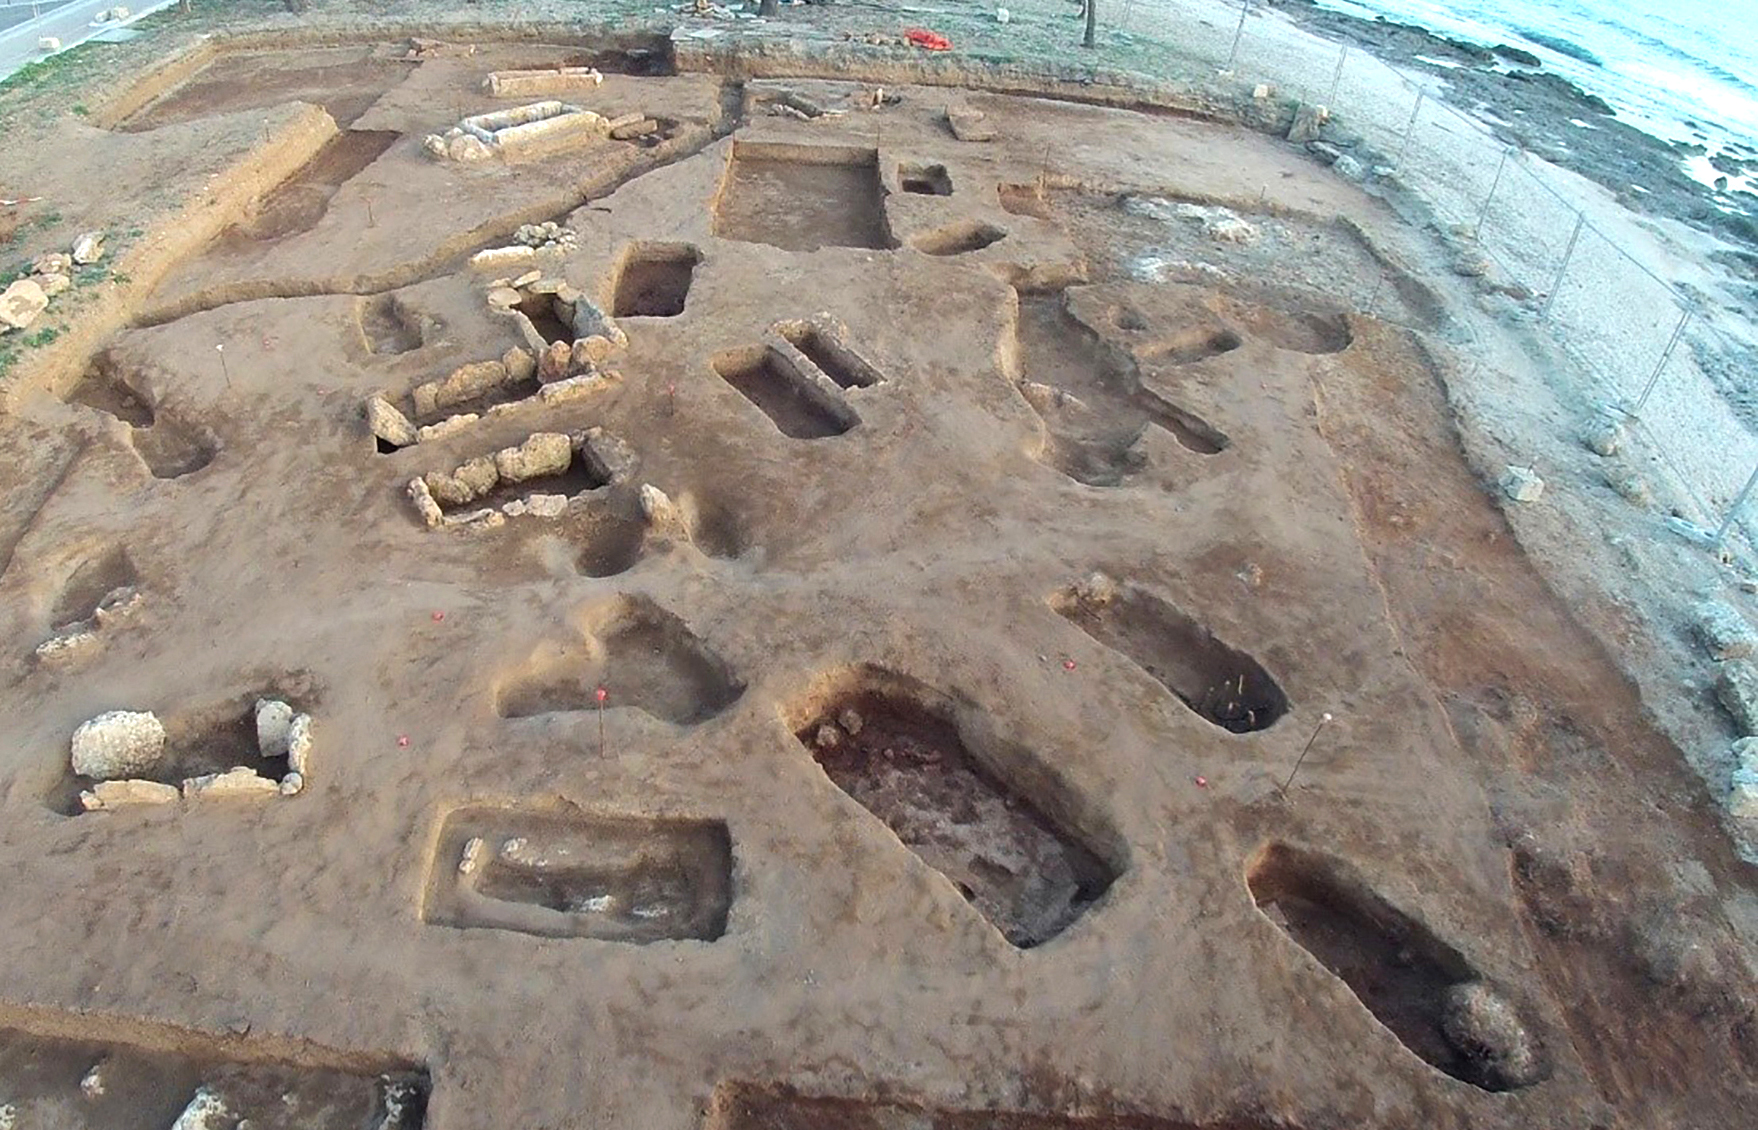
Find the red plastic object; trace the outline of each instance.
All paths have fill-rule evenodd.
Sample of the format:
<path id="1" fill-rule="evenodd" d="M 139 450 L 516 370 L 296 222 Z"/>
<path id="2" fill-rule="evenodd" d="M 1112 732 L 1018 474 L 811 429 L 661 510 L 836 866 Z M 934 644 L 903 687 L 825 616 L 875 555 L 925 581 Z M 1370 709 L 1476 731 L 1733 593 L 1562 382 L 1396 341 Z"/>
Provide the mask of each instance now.
<path id="1" fill-rule="evenodd" d="M 913 46 L 927 50 L 936 51 L 948 51 L 952 49 L 952 45 L 949 39 L 936 33 L 920 28 L 909 28 L 904 31 L 904 38 Z"/>

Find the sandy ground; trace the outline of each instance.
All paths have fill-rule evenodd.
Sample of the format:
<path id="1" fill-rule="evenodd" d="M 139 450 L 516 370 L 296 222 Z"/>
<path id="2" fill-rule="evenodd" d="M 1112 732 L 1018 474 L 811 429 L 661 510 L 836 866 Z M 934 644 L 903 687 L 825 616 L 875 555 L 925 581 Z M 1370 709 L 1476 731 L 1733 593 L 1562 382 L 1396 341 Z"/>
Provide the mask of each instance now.
<path id="1" fill-rule="evenodd" d="M 147 196 L 194 197 L 212 233 L 143 294 L 114 279 L 90 309 L 121 320 L 74 368 L 28 367 L 8 391 L 0 844 L 14 892 L 0 912 L 0 1093 L 24 1126 L 165 1124 L 202 1082 L 257 1126 L 1452 1127 L 1741 1125 L 1758 1085 L 1753 986 L 1758 904 L 1709 791 L 1617 663 L 1655 630 L 1615 601 L 1535 568 L 1522 544 L 1614 552 L 1572 528 L 1586 507 L 1511 526 L 1476 471 L 1516 441 L 1486 425 L 1506 386 L 1545 389 L 1542 343 L 1481 309 L 1438 249 L 1386 205 L 1276 140 L 1209 123 L 1045 101 L 902 87 L 898 104 L 800 123 L 770 110 L 778 98 L 851 108 L 860 86 L 614 75 L 581 102 L 672 122 L 657 145 L 610 142 L 512 166 L 435 163 L 418 140 L 478 106 L 483 71 L 564 60 L 570 50 L 526 45 L 405 63 L 373 46 L 224 60 L 111 131 L 80 124 L 40 166 L 74 200 L 102 142 L 116 216 Z M 579 243 L 537 270 L 622 316 L 628 342 L 582 399 L 524 396 L 442 435 L 386 451 L 362 420 L 370 395 L 416 410 L 415 388 L 531 340 L 488 300 L 498 274 L 466 262 L 534 218 L 565 222 Z M 79 814 L 67 745 L 78 723 L 108 708 L 156 710 L 186 768 L 254 761 L 248 711 L 266 693 L 312 713 L 317 737 L 302 792 Z M 564 513 L 481 528 L 424 527 L 405 487 L 542 432 L 579 435 Z M 42 662 L 35 648 L 124 584 L 141 600 L 67 661 Z M 233 192 L 225 169 L 257 147 L 305 155 Z M 996 140 L 959 143 L 944 124 L 947 104 L 984 111 Z M 1500 1001 L 1501 1023 L 1459 1024 L 1465 991 Z M 1527 407 L 1558 434 L 1574 424 L 1558 395 Z M 531 297 L 532 333 L 570 333 Z M 269 89 L 330 109 L 266 105 Z"/>

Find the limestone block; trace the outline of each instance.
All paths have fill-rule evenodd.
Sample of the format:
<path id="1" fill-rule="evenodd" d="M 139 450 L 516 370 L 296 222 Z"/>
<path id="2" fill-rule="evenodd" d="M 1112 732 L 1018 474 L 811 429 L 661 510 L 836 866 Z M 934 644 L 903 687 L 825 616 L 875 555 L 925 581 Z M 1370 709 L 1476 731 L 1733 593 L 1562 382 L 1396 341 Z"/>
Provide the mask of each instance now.
<path id="1" fill-rule="evenodd" d="M 1730 659 L 1721 665 L 1716 696 L 1732 717 L 1741 734 L 1747 736 L 1758 736 L 1758 666 L 1748 659 Z"/>
<path id="2" fill-rule="evenodd" d="M 982 112 L 966 108 L 949 107 L 946 112 L 949 127 L 956 138 L 964 142 L 985 142 L 993 140 L 996 136 L 996 130 L 986 122 L 985 116 Z"/>
<path id="3" fill-rule="evenodd" d="M 620 374 L 608 371 L 587 373 L 542 385 L 539 392 L 540 400 L 546 404 L 565 402 L 581 398 L 611 386 L 620 380 Z"/>
<path id="4" fill-rule="evenodd" d="M 567 495 L 556 493 L 539 493 L 508 503 L 501 509 L 509 518 L 527 515 L 540 518 L 555 518 L 561 516 L 566 510 L 569 499 Z"/>
<path id="5" fill-rule="evenodd" d="M 468 134 L 462 134 L 446 142 L 445 153 L 449 159 L 462 163 L 475 163 L 490 159 L 494 155 L 488 144 L 476 137 Z"/>
<path id="6" fill-rule="evenodd" d="M 585 296 L 574 299 L 572 323 L 576 340 L 601 335 L 618 347 L 626 346 L 628 338 L 625 332 L 618 327 L 612 318 Z"/>
<path id="7" fill-rule="evenodd" d="M 279 781 L 261 776 L 249 767 L 237 766 L 223 773 L 208 774 L 183 780 L 182 793 L 185 798 L 266 797 L 280 794 Z"/>
<path id="8" fill-rule="evenodd" d="M 281 778 L 278 787 L 279 792 L 284 798 L 296 795 L 303 790 L 305 779 L 303 774 L 298 772 L 289 772 Z"/>
<path id="9" fill-rule="evenodd" d="M 649 118 L 644 118 L 636 122 L 612 128 L 609 132 L 609 136 L 614 140 L 632 140 L 658 132 L 660 128 L 659 122 Z"/>
<path id="10" fill-rule="evenodd" d="M 639 506 L 643 517 L 651 527 L 662 532 L 688 534 L 689 525 L 682 508 L 661 489 L 648 483 L 642 483 L 638 493 Z"/>
<path id="11" fill-rule="evenodd" d="M 516 70 L 492 72 L 484 81 L 484 86 L 491 95 L 498 97 L 529 96 L 542 94 L 595 89 L 602 84 L 604 76 L 595 69 L 587 67 L 557 67 L 559 68 Z"/>
<path id="12" fill-rule="evenodd" d="M 1305 144 L 1319 139 L 1322 127 L 1329 119 L 1329 111 L 1325 107 L 1304 102 L 1296 110 L 1294 120 L 1287 136 L 1288 141 L 1295 144 Z"/>
<path id="13" fill-rule="evenodd" d="M 22 330 L 28 328 L 48 306 L 48 297 L 38 282 L 28 278 L 15 281 L 0 293 L 0 332 L 13 329 Z"/>
<path id="14" fill-rule="evenodd" d="M 471 269 L 486 272 L 510 271 L 535 260 L 535 247 L 521 244 L 503 247 L 486 249 L 475 254 L 470 260 Z"/>
<path id="15" fill-rule="evenodd" d="M 1719 601 L 1707 601 L 1698 605 L 1695 611 L 1695 632 L 1712 658 L 1719 661 L 1750 658 L 1758 648 L 1758 635 L 1740 612 L 1726 603 Z"/>
<path id="16" fill-rule="evenodd" d="M 502 310 L 510 310 L 520 304 L 522 297 L 518 291 L 509 286 L 493 287 L 487 292 L 486 299 L 490 307 Z"/>
<path id="17" fill-rule="evenodd" d="M 88 231 L 78 236 L 71 251 L 72 262 L 79 265 L 87 265 L 98 262 L 103 256 L 105 235 L 102 231 Z"/>
<path id="18" fill-rule="evenodd" d="M 571 364 L 576 371 L 593 369 L 608 359 L 617 347 L 610 339 L 602 335 L 595 334 L 575 341 L 572 351 Z"/>
<path id="19" fill-rule="evenodd" d="M 464 364 L 437 384 L 433 391 L 434 410 L 442 410 L 479 398 L 505 385 L 508 381 L 507 368 L 498 360 Z"/>
<path id="20" fill-rule="evenodd" d="M 36 257 L 31 263 L 31 273 L 37 275 L 46 275 L 50 274 L 71 275 L 74 267 L 72 256 L 63 252 L 48 252 Z"/>
<path id="21" fill-rule="evenodd" d="M 440 525 L 444 519 L 443 511 L 422 478 L 415 478 L 410 481 L 407 487 L 407 492 L 425 525 L 431 528 Z"/>
<path id="22" fill-rule="evenodd" d="M 431 472 L 423 477 L 430 493 L 440 504 L 454 506 L 466 504 L 491 491 L 500 481 L 495 459 L 488 456 L 478 456 L 461 465 L 453 473 Z"/>
<path id="23" fill-rule="evenodd" d="M 640 460 L 633 449 L 623 440 L 598 426 L 587 430 L 582 439 L 581 454 L 595 478 L 611 484 L 622 483 L 631 477 Z"/>
<path id="24" fill-rule="evenodd" d="M 291 729 L 295 714 L 293 707 L 279 700 L 260 698 L 255 703 L 255 726 L 259 753 L 265 758 L 287 757 Z"/>
<path id="25" fill-rule="evenodd" d="M 89 651 L 98 641 L 98 635 L 90 621 L 81 621 L 64 629 L 38 645 L 34 652 L 40 662 L 59 663 L 71 660 Z"/>
<path id="26" fill-rule="evenodd" d="M 229 1109 L 216 1092 L 204 1084 L 198 1088 L 191 1100 L 175 1121 L 171 1130 L 220 1130 L 236 1121 L 236 1115 Z"/>
<path id="27" fill-rule="evenodd" d="M 502 480 L 513 483 L 559 474 L 567 470 L 572 460 L 572 445 L 567 435 L 560 433 L 534 433 L 519 446 L 503 449 L 494 456 L 495 466 Z"/>
<path id="28" fill-rule="evenodd" d="M 66 291 L 71 285 L 71 278 L 66 274 L 55 272 L 31 275 L 33 281 L 37 283 L 47 297 L 52 298 Z"/>
<path id="29" fill-rule="evenodd" d="M 312 733 L 313 720 L 309 714 L 299 713 L 290 721 L 287 737 L 287 747 L 288 767 L 292 774 L 302 778 L 309 772 L 309 758 L 313 740 Z"/>
<path id="30" fill-rule="evenodd" d="M 515 384 L 529 380 L 536 374 L 537 364 L 536 359 L 529 351 L 517 346 L 508 348 L 499 361 L 506 371 L 508 381 Z"/>
<path id="31" fill-rule="evenodd" d="M 478 421 L 481 417 L 475 413 L 465 413 L 451 416 L 435 423 L 418 428 L 416 433 L 420 442 L 428 442 L 460 430 Z"/>
<path id="32" fill-rule="evenodd" d="M 490 508 L 484 508 L 464 514 L 447 516 L 443 524 L 448 528 L 491 529 L 504 525 L 506 518 L 504 514 L 498 510 Z"/>
<path id="33" fill-rule="evenodd" d="M 1116 599 L 1119 591 L 1117 583 L 1114 579 L 1102 572 L 1096 571 L 1074 586 L 1074 596 L 1083 604 L 1095 607 L 1107 606 Z"/>
<path id="34" fill-rule="evenodd" d="M 167 731 L 152 712 L 112 711 L 98 716 L 81 725 L 73 734 L 71 764 L 74 774 L 102 781 L 141 776 L 158 765 L 164 750 Z"/>
<path id="35" fill-rule="evenodd" d="M 90 789 L 80 793 L 81 806 L 86 811 L 112 809 L 134 805 L 172 803 L 179 799 L 180 793 L 176 786 L 140 779 L 101 780 Z"/>
<path id="36" fill-rule="evenodd" d="M 113 589 L 102 598 L 94 611 L 94 618 L 98 626 L 102 627 L 127 619 L 143 604 L 143 595 L 134 586 L 126 585 Z"/>
<path id="37" fill-rule="evenodd" d="M 559 341 L 549 345 L 538 358 L 538 374 L 540 381 L 547 383 L 563 379 L 568 376 L 572 363 L 572 347 L 568 342 Z"/>
<path id="38" fill-rule="evenodd" d="M 403 413 L 381 396 L 373 396 L 366 401 L 366 417 L 370 431 L 376 437 L 394 446 L 403 447 L 418 443 L 419 439 L 415 426 Z"/>
<path id="39" fill-rule="evenodd" d="M 1531 467 L 1508 466 L 1499 480 L 1499 484 L 1506 497 L 1515 502 L 1526 503 L 1534 502 L 1542 497 L 1545 484 Z"/>
<path id="40" fill-rule="evenodd" d="M 1442 1029 L 1447 1041 L 1472 1061 L 1484 1064 L 1503 1088 L 1515 1088 L 1536 1083 L 1547 1076 L 1547 1067 L 1540 1046 L 1528 1030 L 1512 1005 L 1493 988 L 1480 980 L 1452 985 L 1445 993 L 1442 1014 Z"/>
<path id="41" fill-rule="evenodd" d="M 1591 424 L 1583 436 L 1584 445 L 1596 454 L 1608 458 L 1617 454 L 1626 439 L 1623 425 L 1618 421 L 1601 417 Z"/>

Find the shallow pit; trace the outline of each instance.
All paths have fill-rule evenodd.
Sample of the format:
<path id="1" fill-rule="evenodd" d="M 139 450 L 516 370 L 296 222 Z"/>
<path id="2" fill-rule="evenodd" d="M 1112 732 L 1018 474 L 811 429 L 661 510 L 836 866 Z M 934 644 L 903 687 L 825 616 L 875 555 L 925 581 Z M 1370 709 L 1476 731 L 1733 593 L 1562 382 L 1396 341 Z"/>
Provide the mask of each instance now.
<path id="1" fill-rule="evenodd" d="M 1118 652 L 1163 685 L 1200 718 L 1232 733 L 1243 734 L 1267 730 L 1288 711 L 1288 699 L 1275 679 L 1251 656 L 1226 644 L 1197 621 L 1159 597 L 1134 585 L 1095 585 L 1089 582 L 1062 590 L 1050 600 L 1056 611 L 1100 644 Z"/>
<path id="2" fill-rule="evenodd" d="M 1265 306 L 1253 306 L 1244 313 L 1244 331 L 1278 348 L 1294 352 L 1319 355 L 1336 353 L 1348 348 L 1353 342 L 1353 333 L 1346 314 L 1306 311 L 1285 311 Z"/>
<path id="3" fill-rule="evenodd" d="M 887 249 L 893 245 L 885 215 L 877 150 L 868 148 L 745 142 L 735 142 L 732 155 L 714 210 L 714 232 L 720 238 L 769 244 L 790 251 L 813 251 L 825 247 Z"/>
<path id="4" fill-rule="evenodd" d="M 1224 327 L 1198 326 L 1189 328 L 1137 348 L 1136 355 L 1143 362 L 1163 362 L 1176 365 L 1190 364 L 1225 354 L 1239 348 L 1243 341 L 1238 334 Z"/>
<path id="5" fill-rule="evenodd" d="M 961 222 L 942 227 L 916 236 L 910 240 L 912 248 L 931 256 L 944 257 L 960 255 L 982 250 L 1006 238 L 1007 231 L 994 225 L 980 222 Z"/>
<path id="6" fill-rule="evenodd" d="M 953 190 L 951 179 L 944 164 L 904 163 L 899 166 L 898 177 L 900 186 L 905 193 L 919 195 L 950 196 Z"/>
<path id="7" fill-rule="evenodd" d="M 562 342 L 571 344 L 577 339 L 572 321 L 573 307 L 553 295 L 533 292 L 522 292 L 521 301 L 512 308 L 524 316 L 544 342 L 551 344 Z"/>
<path id="8" fill-rule="evenodd" d="M 719 376 L 765 414 L 778 431 L 789 438 L 812 440 L 843 435 L 859 421 L 850 408 L 837 402 L 817 386 L 782 353 L 773 347 L 760 345 L 722 352 L 712 359 L 712 367 Z"/>
<path id="9" fill-rule="evenodd" d="M 229 1112 L 224 1119 L 200 1125 L 287 1127 L 290 1111 L 297 1111 L 301 1130 L 357 1130 L 361 1127 L 421 1130 L 431 1083 L 427 1072 L 394 1055 L 330 1049 L 301 1040 L 295 1063 L 246 1035 L 217 1038 L 201 1032 L 82 1013 L 42 1015 L 43 1031 L 0 1027 L 0 1091 L 21 1127 L 74 1126 L 103 1130 L 174 1126 L 201 1087 L 217 1095 Z M 140 1042 L 117 1039 L 123 1030 Z M 99 1087 L 81 1086 L 94 1076 Z"/>
<path id="10" fill-rule="evenodd" d="M 730 1082 L 719 1085 L 712 1094 L 704 1130 L 1299 1130 L 1295 1123 L 1270 1123 L 1239 1119 L 1202 1124 L 1138 1113 L 1111 1111 L 1101 1114 L 1077 1114 L 1010 1108 L 945 1108 L 900 1097 L 887 1088 L 887 1097 L 844 1097 L 808 1094 L 785 1085 Z"/>
<path id="11" fill-rule="evenodd" d="M 419 320 L 397 296 L 389 294 L 362 299 L 357 309 L 361 332 L 370 353 L 381 356 L 398 355 L 420 348 L 424 340 L 423 328 Z"/>
<path id="12" fill-rule="evenodd" d="M 149 398 L 135 386 L 130 374 L 109 354 L 100 354 L 63 398 L 66 403 L 83 405 L 108 414 L 136 428 L 151 428 L 156 418 Z"/>
<path id="13" fill-rule="evenodd" d="M 373 163 L 401 136 L 391 131 L 341 131 L 324 144 L 312 158 L 261 199 L 250 218 L 229 229 L 220 239 L 222 245 L 241 241 L 268 242 L 311 230 L 323 217 L 338 189 Z"/>
<path id="14" fill-rule="evenodd" d="M 502 717 L 518 718 L 598 709 L 597 690 L 606 689 L 606 709 L 632 707 L 662 721 L 681 726 L 697 725 L 721 713 L 742 695 L 744 687 L 724 662 L 681 619 L 644 597 L 624 597 L 601 615 L 591 641 L 557 643 L 546 648 L 500 686 L 496 706 Z"/>
<path id="15" fill-rule="evenodd" d="M 780 335 L 842 389 L 873 387 L 884 380 L 878 369 L 847 345 L 843 334 L 810 322 L 782 323 L 777 329 Z"/>
<path id="16" fill-rule="evenodd" d="M 1278 843 L 1261 850 L 1247 868 L 1247 884 L 1261 911 L 1330 972 L 1342 980 L 1367 1009 L 1411 1051 L 1446 1074 L 1486 1090 L 1503 1091 L 1530 1082 L 1509 1080 L 1492 1064 L 1462 1054 L 1443 1025 L 1449 989 L 1478 980 L 1474 971 L 1460 954 L 1411 917 L 1398 910 L 1335 860 Z"/>
<path id="17" fill-rule="evenodd" d="M 103 551 L 82 561 L 69 576 L 51 613 L 51 626 L 58 629 L 89 619 L 114 591 L 138 584 L 138 576 L 126 550 L 118 546 Z"/>
<path id="18" fill-rule="evenodd" d="M 159 414 L 150 427 L 134 427 L 130 437 L 132 445 L 154 477 L 161 479 L 175 479 L 196 473 L 209 465 L 219 452 L 219 445 L 212 435 L 204 430 Z"/>
<path id="19" fill-rule="evenodd" d="M 1150 423 L 1169 433 L 1184 447 L 1195 454 L 1210 456 L 1226 451 L 1231 442 L 1227 435 L 1196 414 L 1146 389 L 1140 389 L 1135 398 L 1135 405 L 1145 413 Z"/>
<path id="20" fill-rule="evenodd" d="M 724 934 L 732 899 L 732 843 L 724 821 L 588 815 L 569 811 L 543 811 L 477 804 L 455 810 L 447 816 L 433 857 L 422 916 L 428 924 L 462 928 L 492 928 L 542 936 L 644 944 L 672 940 L 714 941 Z"/>
<path id="21" fill-rule="evenodd" d="M 238 52 L 221 55 L 180 84 L 129 115 L 118 128 L 125 132 L 140 132 L 217 115 L 277 106 L 298 100 L 322 107 L 344 131 L 390 90 L 402 83 L 417 66 L 415 62 L 378 57 L 371 48 L 335 48 L 303 51 Z"/>
<path id="22" fill-rule="evenodd" d="M 946 703 L 921 683 L 875 668 L 861 667 L 834 680 L 828 691 L 793 709 L 795 734 L 833 783 L 886 825 L 904 846 L 947 879 L 1014 947 L 1031 948 L 1060 934 L 1104 895 L 1117 875 L 1112 867 L 967 747 Z"/>
<path id="23" fill-rule="evenodd" d="M 696 247 L 686 244 L 645 243 L 637 245 L 624 254 L 617 274 L 612 309 L 612 317 L 675 317 L 683 314 L 696 267 L 702 262 L 702 255 Z"/>

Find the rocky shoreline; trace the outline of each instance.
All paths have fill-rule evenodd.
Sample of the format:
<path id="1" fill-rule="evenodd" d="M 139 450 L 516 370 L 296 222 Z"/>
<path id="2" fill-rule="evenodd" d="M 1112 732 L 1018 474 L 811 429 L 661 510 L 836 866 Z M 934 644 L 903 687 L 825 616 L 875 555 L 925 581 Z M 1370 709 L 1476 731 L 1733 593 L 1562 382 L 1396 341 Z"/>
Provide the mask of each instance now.
<path id="1" fill-rule="evenodd" d="M 1744 212 L 1758 204 L 1753 194 L 1716 191 L 1691 178 L 1681 166 L 1687 157 L 1708 153 L 1706 146 L 1668 142 L 1616 119 L 1609 103 L 1543 68 L 1539 57 L 1512 44 L 1485 46 L 1448 38 L 1424 28 L 1383 19 L 1367 20 L 1318 7 L 1312 0 L 1268 0 L 1269 4 L 1310 29 L 1361 46 L 1389 63 L 1445 78 L 1444 101 L 1485 122 L 1499 138 L 1605 186 L 1630 210 L 1680 220 L 1752 249 L 1722 256 L 1727 265 L 1750 281 L 1758 281 L 1758 218 Z M 1733 144 L 1711 158 L 1715 169 L 1726 176 L 1758 175 L 1758 155 Z"/>

